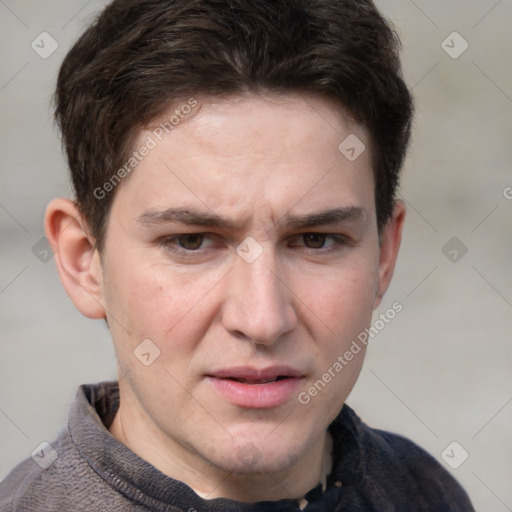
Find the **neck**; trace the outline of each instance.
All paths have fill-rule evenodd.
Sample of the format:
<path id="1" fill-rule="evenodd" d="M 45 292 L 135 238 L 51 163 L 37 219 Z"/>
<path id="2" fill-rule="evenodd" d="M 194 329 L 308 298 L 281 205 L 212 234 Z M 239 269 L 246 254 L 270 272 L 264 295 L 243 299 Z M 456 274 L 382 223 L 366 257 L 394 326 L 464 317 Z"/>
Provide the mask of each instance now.
<path id="1" fill-rule="evenodd" d="M 332 439 L 327 431 L 325 436 L 304 453 L 302 457 L 290 467 L 276 473 L 238 474 L 215 467 L 203 458 L 199 454 L 166 435 L 151 421 L 143 411 L 136 407 L 132 407 L 129 399 L 123 395 L 120 407 L 109 430 L 112 436 L 125 445 L 160 471 L 170 477 L 185 483 L 204 499 L 210 499 L 222 497 L 243 502 L 272 501 L 288 498 L 299 500 L 310 490 L 321 483 L 325 488 L 325 481 L 332 468 Z"/>

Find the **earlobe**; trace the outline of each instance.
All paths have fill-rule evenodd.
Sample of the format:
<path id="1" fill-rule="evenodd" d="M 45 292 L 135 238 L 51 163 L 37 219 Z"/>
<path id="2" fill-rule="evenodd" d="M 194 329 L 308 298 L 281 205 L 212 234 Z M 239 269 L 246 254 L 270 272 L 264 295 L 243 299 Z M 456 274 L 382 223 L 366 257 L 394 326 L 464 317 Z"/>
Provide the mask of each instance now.
<path id="1" fill-rule="evenodd" d="M 374 309 L 378 306 L 391 281 L 393 274 L 401 242 L 402 233 L 405 217 L 405 205 L 402 200 L 395 201 L 393 213 L 391 218 L 383 229 L 380 238 L 379 271 Z"/>
<path id="2" fill-rule="evenodd" d="M 102 273 L 100 257 L 92 238 L 87 232 L 86 224 L 75 204 L 69 200 L 60 198 L 54 200 L 48 205 L 45 217 L 45 227 L 46 235 L 54 251 L 56 264 L 61 281 L 67 293 L 79 311 L 86 316 L 94 319 L 105 318 L 105 312 L 102 287 Z"/>

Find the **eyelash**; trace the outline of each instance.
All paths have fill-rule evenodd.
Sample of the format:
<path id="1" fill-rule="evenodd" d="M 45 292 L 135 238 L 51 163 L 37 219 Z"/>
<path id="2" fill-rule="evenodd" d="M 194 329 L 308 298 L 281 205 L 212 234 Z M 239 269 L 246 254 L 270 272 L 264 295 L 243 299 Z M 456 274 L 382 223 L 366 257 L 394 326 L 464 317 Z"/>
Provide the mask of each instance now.
<path id="1" fill-rule="evenodd" d="M 325 237 L 325 242 L 331 239 L 333 242 L 330 244 L 323 247 L 318 248 L 314 248 L 308 247 L 305 244 L 300 246 L 309 251 L 316 252 L 321 252 L 326 253 L 338 250 L 342 247 L 348 244 L 348 238 L 342 235 L 314 232 L 306 232 L 292 237 L 292 240 L 297 238 L 302 240 L 304 243 L 304 237 L 309 236 L 318 236 Z"/>
<path id="2" fill-rule="evenodd" d="M 159 243 L 167 251 L 184 256 L 192 256 L 204 253 L 209 248 L 189 249 L 177 245 L 178 239 L 186 237 L 205 237 L 201 241 L 201 246 L 205 239 L 210 239 L 219 235 L 207 233 L 190 233 L 188 234 L 180 234 L 162 238 Z M 308 247 L 304 244 L 300 245 L 306 251 L 317 254 L 327 254 L 333 252 L 338 251 L 345 246 L 349 245 L 349 239 L 343 235 L 315 232 L 307 232 L 296 235 L 293 235 L 290 240 L 302 239 L 304 243 L 304 237 L 308 236 L 324 236 L 326 240 L 333 239 L 332 243 L 326 246 L 318 248 L 314 248 Z"/>
<path id="3" fill-rule="evenodd" d="M 186 254 L 195 254 L 199 253 L 202 249 L 191 250 L 181 247 L 177 245 L 177 241 L 181 238 L 190 237 L 198 237 L 200 236 L 205 238 L 213 236 L 206 233 L 189 233 L 185 234 L 174 235 L 169 237 L 165 237 L 159 242 L 164 248 L 173 252 L 178 252 Z"/>

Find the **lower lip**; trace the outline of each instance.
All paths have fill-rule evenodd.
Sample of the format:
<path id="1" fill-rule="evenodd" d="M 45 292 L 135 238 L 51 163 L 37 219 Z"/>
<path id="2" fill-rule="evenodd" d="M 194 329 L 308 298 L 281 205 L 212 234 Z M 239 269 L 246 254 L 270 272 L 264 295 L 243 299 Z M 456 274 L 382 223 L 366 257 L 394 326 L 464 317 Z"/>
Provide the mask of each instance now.
<path id="1" fill-rule="evenodd" d="M 245 408 L 260 409 L 274 408 L 280 406 L 290 399 L 295 393 L 302 379 L 299 377 L 293 377 L 287 378 L 277 381 L 261 384 L 242 383 L 234 380 L 219 378 L 208 376 L 207 380 L 212 387 L 225 399 L 234 405 Z"/>

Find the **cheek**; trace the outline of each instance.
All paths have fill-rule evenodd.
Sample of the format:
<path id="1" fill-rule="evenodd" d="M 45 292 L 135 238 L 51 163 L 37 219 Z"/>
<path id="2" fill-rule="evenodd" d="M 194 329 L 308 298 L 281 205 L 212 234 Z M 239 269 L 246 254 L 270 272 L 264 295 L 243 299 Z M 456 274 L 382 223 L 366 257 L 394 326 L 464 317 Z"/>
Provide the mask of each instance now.
<path id="1" fill-rule="evenodd" d="M 142 339 L 149 338 L 162 350 L 163 357 L 171 346 L 175 358 L 179 354 L 185 355 L 192 351 L 202 337 L 216 311 L 212 304 L 216 286 L 222 278 L 222 274 L 218 272 L 200 272 L 193 275 L 181 272 L 169 265 L 151 262 L 146 258 L 134 259 L 126 259 L 115 266 L 111 266 L 108 292 L 109 311 L 117 318 L 121 319 L 126 332 L 119 332 L 120 339 L 130 338 L 133 346 L 137 345 Z"/>
<path id="2" fill-rule="evenodd" d="M 166 275 L 149 271 L 146 265 L 136 262 L 125 260 L 115 265 L 111 264 L 107 270 L 108 274 L 106 294 L 109 310 L 112 315 L 120 315 L 130 322 L 130 331 L 139 328 L 138 324 L 146 318 L 149 324 L 162 311 L 159 306 L 163 304 L 172 304 L 175 299 L 171 290 L 166 284 Z"/>
<path id="3" fill-rule="evenodd" d="M 366 327 L 371 320 L 378 279 L 378 271 L 377 264 L 368 259 L 361 258 L 353 264 L 348 264 L 329 274 L 314 278 L 305 276 L 302 281 L 302 291 L 300 295 L 311 311 L 328 327 L 330 331 L 335 333 L 338 339 L 347 339 Z"/>
<path id="4" fill-rule="evenodd" d="M 366 346 L 357 338 L 371 322 L 377 277 L 375 265 L 366 264 L 360 259 L 358 265 L 345 268 L 316 283 L 314 290 L 307 295 L 308 315 L 307 323 L 312 336 L 309 351 L 315 362 L 313 374 L 298 400 L 319 412 L 314 414 L 324 416 L 329 423 L 334 419 L 356 382 L 364 361 Z"/>

